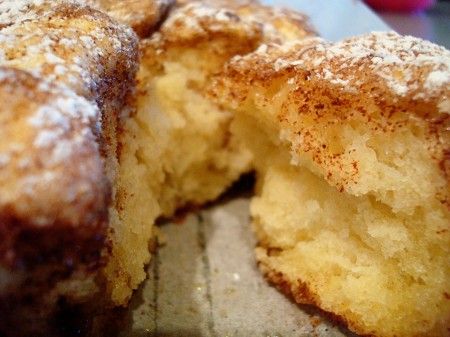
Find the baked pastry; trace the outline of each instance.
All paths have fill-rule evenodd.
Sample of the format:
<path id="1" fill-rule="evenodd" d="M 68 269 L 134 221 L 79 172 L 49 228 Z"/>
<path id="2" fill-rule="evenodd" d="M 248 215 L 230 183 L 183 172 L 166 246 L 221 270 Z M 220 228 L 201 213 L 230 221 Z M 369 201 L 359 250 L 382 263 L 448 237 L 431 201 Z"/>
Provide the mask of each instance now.
<path id="1" fill-rule="evenodd" d="M 3 24 L 0 30 L 0 99 L 3 103 L 0 110 L 0 223 L 0 334 L 33 336 L 58 334 L 46 319 L 58 317 L 58 310 L 67 303 L 77 304 L 102 293 L 103 283 L 98 277 L 110 244 L 106 238 L 111 226 L 109 216 L 115 172 L 117 168 L 116 137 L 120 114 L 134 86 L 137 63 L 137 38 L 130 28 L 119 25 L 104 14 L 74 2 L 37 1 L 0 3 L 0 18 Z"/>
<path id="2" fill-rule="evenodd" d="M 257 193 L 251 204 L 253 224 L 259 243 L 256 253 L 261 269 L 268 279 L 300 303 L 314 304 L 346 324 L 352 330 L 362 335 L 386 337 L 401 336 L 448 336 L 450 329 L 450 212 L 449 208 L 450 118 L 450 52 L 444 48 L 419 39 L 390 32 L 369 34 L 348 39 L 334 44 L 315 38 L 283 45 L 268 45 L 247 56 L 234 58 L 217 77 L 212 90 L 213 95 L 227 108 L 232 108 L 235 114 L 232 130 L 252 151 L 258 176 Z"/>
<path id="3" fill-rule="evenodd" d="M 231 57 L 252 51 L 265 41 L 282 42 L 289 38 L 312 34 L 303 16 L 253 4 L 244 6 L 230 3 L 231 10 L 199 3 L 178 6 L 151 40 L 141 40 L 142 60 L 136 97 L 134 82 L 137 65 L 137 40 L 132 31 L 90 7 L 86 3 L 128 24 L 143 36 L 156 27 L 171 3 L 162 1 L 154 4 L 158 10 L 150 19 L 132 11 L 143 6 L 152 6 L 151 2 L 127 1 L 128 15 L 122 15 L 124 2 L 80 0 L 36 1 L 11 1 L 0 3 L 0 65 L 5 67 L 1 77 L 0 95 L 5 101 L 12 91 L 18 92 L 9 106 L 0 109 L 3 123 L 0 128 L 8 136 L 0 148 L 0 262 L 0 310 L 0 332 L 10 335 L 64 335 L 66 324 L 60 324 L 61 312 L 68 310 L 72 320 L 77 306 L 92 316 L 101 308 L 126 305 L 133 291 L 145 277 L 144 266 L 150 259 L 149 244 L 152 238 L 154 221 L 161 216 L 171 216 L 178 208 L 213 200 L 244 172 L 250 169 L 250 155 L 227 131 L 232 115 L 218 108 L 203 92 L 209 80 Z"/>
<path id="4" fill-rule="evenodd" d="M 233 114 L 219 108 L 204 92 L 213 75 L 217 72 L 235 55 L 242 55 L 254 50 L 266 41 L 284 41 L 294 36 L 298 38 L 312 34 L 304 16 L 294 12 L 280 11 L 259 5 L 238 6 L 230 2 L 228 8 L 210 3 L 193 2 L 185 5 L 180 4 L 171 12 L 155 34 L 140 42 L 141 64 L 137 79 L 138 83 L 135 112 L 125 125 L 121 140 L 120 177 L 117 188 L 117 205 L 119 222 L 113 235 L 113 241 L 118 243 L 112 249 L 113 258 L 105 269 L 115 304 L 126 304 L 133 291 L 146 276 L 144 266 L 150 260 L 150 254 L 146 248 L 153 233 L 154 221 L 160 217 L 171 217 L 177 209 L 201 205 L 214 200 L 245 172 L 250 171 L 250 155 L 228 131 Z M 285 21 L 285 31 L 278 30 L 273 23 L 278 24 Z"/>

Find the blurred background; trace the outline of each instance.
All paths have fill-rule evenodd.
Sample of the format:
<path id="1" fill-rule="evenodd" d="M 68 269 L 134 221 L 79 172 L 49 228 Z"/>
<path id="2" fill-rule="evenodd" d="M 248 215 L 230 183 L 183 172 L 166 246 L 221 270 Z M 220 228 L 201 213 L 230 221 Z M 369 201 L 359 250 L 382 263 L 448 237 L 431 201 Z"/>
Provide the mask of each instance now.
<path id="1" fill-rule="evenodd" d="M 450 49 L 450 0 L 366 0 L 366 2 L 388 25 L 401 34 L 406 34 L 424 38 L 444 46 Z"/>
<path id="2" fill-rule="evenodd" d="M 372 31 L 379 31 L 394 30 L 404 35 L 411 35 L 429 40 L 450 49 L 450 0 L 260 0 L 266 4 L 294 8 L 308 15 L 320 35 L 328 40 L 336 41 L 346 37 L 362 34 Z"/>

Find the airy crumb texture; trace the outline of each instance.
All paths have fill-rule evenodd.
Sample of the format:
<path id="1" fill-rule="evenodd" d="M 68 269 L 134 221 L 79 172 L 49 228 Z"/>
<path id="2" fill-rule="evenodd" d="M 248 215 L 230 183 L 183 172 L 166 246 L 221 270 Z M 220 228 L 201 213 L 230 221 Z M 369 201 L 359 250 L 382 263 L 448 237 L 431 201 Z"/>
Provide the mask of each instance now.
<path id="1" fill-rule="evenodd" d="M 384 337 L 415 336 L 448 336 L 450 327 L 450 246 L 449 177 L 450 111 L 448 101 L 450 94 L 450 52 L 443 48 L 416 38 L 400 36 L 394 33 L 374 33 L 331 44 L 316 38 L 260 49 L 247 57 L 236 57 L 216 79 L 211 92 L 224 106 L 234 108 L 236 115 L 232 128 L 253 153 L 258 174 L 257 195 L 252 201 L 251 210 L 255 230 L 260 242 L 257 255 L 261 268 L 268 278 L 298 302 L 314 304 L 333 315 L 359 334 Z"/>
<path id="2" fill-rule="evenodd" d="M 154 220 L 159 217 L 171 217 L 176 209 L 199 205 L 215 199 L 243 173 L 250 169 L 251 154 L 228 131 L 233 114 L 218 107 L 205 93 L 212 76 L 216 73 L 234 56 L 249 53 L 267 41 L 287 39 L 288 35 L 277 31 L 271 20 L 278 22 L 283 15 L 295 30 L 289 31 L 289 38 L 295 35 L 299 38 L 311 33 L 304 17 L 292 12 L 285 11 L 281 13 L 259 5 L 252 5 L 253 11 L 260 16 L 250 15 L 251 11 L 230 2 L 228 6 L 195 2 L 175 8 L 153 37 L 141 41 L 141 68 L 138 75 L 137 111 L 126 124 L 122 141 L 120 162 L 121 166 L 120 181 L 117 193 L 118 219 L 123 220 L 120 225 L 115 226 L 114 241 L 121 243 L 113 248 L 114 258 L 107 268 L 107 277 L 111 280 L 113 297 L 116 303 L 125 303 L 134 288 L 145 278 L 144 265 L 149 261 L 150 255 L 146 248 L 151 237 Z"/>

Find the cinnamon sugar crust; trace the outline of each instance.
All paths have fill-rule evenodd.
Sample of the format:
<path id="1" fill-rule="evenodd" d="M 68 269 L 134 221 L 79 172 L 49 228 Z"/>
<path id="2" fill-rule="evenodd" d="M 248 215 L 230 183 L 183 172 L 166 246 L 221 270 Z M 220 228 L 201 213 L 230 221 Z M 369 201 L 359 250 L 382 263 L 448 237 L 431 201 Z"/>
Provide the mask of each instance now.
<path id="1" fill-rule="evenodd" d="M 442 177 L 439 190 L 431 191 L 439 201 L 449 207 L 450 189 L 449 185 L 450 169 L 450 136 L 448 131 L 450 123 L 450 52 L 443 47 L 412 37 L 404 37 L 392 32 L 380 33 L 347 39 L 333 45 L 317 37 L 278 46 L 264 46 L 254 53 L 244 57 L 236 57 L 227 67 L 222 79 L 218 76 L 218 87 L 232 96 L 235 104 L 244 104 L 249 98 L 249 87 L 256 85 L 267 90 L 271 87 L 278 88 L 285 82 L 285 99 L 275 119 L 281 125 L 280 137 L 291 143 L 293 161 L 299 160 L 299 154 L 306 155 L 316 170 L 320 172 L 329 183 L 341 190 L 357 195 L 368 192 L 358 188 L 358 184 L 366 182 L 361 163 L 349 160 L 350 155 L 341 148 L 327 146 L 327 137 L 332 137 L 333 127 L 359 117 L 377 134 L 388 134 L 402 129 L 415 120 L 424 124 L 426 145 Z M 321 128 L 323 124 L 329 125 L 330 132 L 325 134 Z M 417 198 L 410 207 L 422 203 Z M 395 200 L 385 200 L 394 206 Z M 377 113 L 370 113 L 373 107 Z"/>
<path id="2" fill-rule="evenodd" d="M 265 43 L 273 43 L 312 36 L 317 36 L 306 16 L 294 11 L 264 6 L 252 1 L 232 1 L 225 4 L 213 2 L 207 3 L 200 1 L 191 1 L 184 3 L 179 1 L 177 7 L 172 11 L 160 28 L 151 38 L 142 40 L 140 46 L 143 63 L 149 67 L 157 67 L 160 58 L 164 58 L 167 50 L 178 48 L 196 48 L 205 49 L 209 41 L 215 41 L 211 45 L 211 52 L 215 57 L 219 56 L 222 62 L 235 55 L 243 55 L 253 50 L 259 46 L 266 47 Z"/>
<path id="3" fill-rule="evenodd" d="M 137 42 L 132 30 L 115 22 L 106 15 L 89 7 L 70 2 L 61 3 L 44 1 L 41 6 L 33 7 L 17 19 L 15 23 L 0 30 L 0 45 L 2 49 L 0 56 L 0 62 L 3 66 L 26 70 L 51 82 L 55 81 L 65 85 L 79 95 L 91 100 L 97 101 L 99 105 L 106 104 L 105 95 L 116 87 L 115 81 L 124 80 L 128 82 L 132 80 L 131 72 L 137 69 L 136 59 L 137 57 L 135 49 Z"/>

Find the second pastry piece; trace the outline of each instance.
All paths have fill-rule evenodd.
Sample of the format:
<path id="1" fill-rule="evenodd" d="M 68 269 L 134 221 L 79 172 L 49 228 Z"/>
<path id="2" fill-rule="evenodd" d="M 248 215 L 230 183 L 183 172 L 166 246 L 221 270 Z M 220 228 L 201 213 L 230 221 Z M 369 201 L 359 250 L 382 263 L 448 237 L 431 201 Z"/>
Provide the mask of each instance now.
<path id="1" fill-rule="evenodd" d="M 226 106 L 234 108 L 237 116 L 231 129 L 252 149 L 258 174 L 257 195 L 250 204 L 254 227 L 259 240 L 257 255 L 261 268 L 268 278 L 297 301 L 316 305 L 343 321 L 354 331 L 361 334 L 387 337 L 400 336 L 448 336 L 450 325 L 449 143 L 450 51 L 425 41 L 392 33 L 374 33 L 332 44 L 316 39 L 280 46 L 270 46 L 241 59 L 235 59 L 218 78 L 214 92 Z"/>
<path id="2" fill-rule="evenodd" d="M 134 247 L 145 247 L 152 232 L 154 220 L 159 217 L 171 217 L 176 209 L 188 206 L 196 206 L 215 199 L 243 173 L 250 169 L 250 155 L 229 132 L 229 126 L 233 116 L 229 111 L 222 110 L 205 95 L 205 88 L 213 75 L 221 69 L 233 56 L 245 54 L 254 50 L 265 41 L 285 41 L 290 35 L 299 38 L 312 33 L 303 16 L 294 12 L 278 11 L 258 5 L 246 6 L 230 5 L 231 9 L 198 2 L 184 5 L 171 12 L 159 31 L 150 38 L 141 41 L 141 65 L 138 77 L 137 110 L 126 124 L 122 139 L 120 182 L 117 195 L 119 215 L 123 222 L 114 235 L 121 244 L 113 249 L 114 260 L 107 268 L 107 275 L 112 281 L 114 298 L 119 304 L 131 294 L 129 286 L 135 287 L 145 278 L 144 265 L 149 259 L 150 253 L 136 254 Z M 127 266 L 127 273 L 121 273 L 123 266 Z"/>

